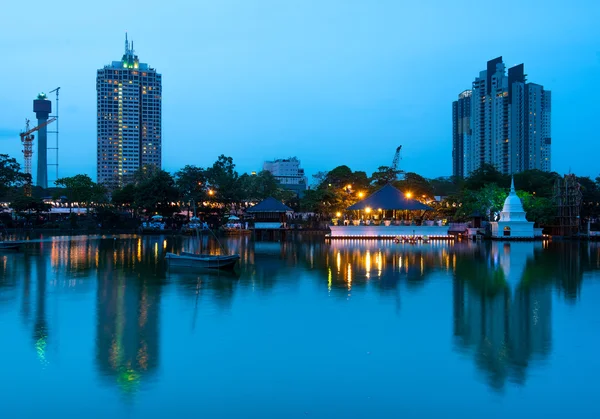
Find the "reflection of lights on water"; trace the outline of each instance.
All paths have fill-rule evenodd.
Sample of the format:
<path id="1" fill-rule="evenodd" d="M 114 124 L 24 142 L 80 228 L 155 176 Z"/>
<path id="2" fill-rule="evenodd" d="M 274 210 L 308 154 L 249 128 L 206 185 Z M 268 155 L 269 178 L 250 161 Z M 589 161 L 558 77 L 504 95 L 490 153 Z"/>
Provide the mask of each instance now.
<path id="1" fill-rule="evenodd" d="M 352 272 L 351 265 L 349 262 L 347 265 L 347 276 L 348 290 L 351 290 L 352 282 Z"/>
<path id="2" fill-rule="evenodd" d="M 331 290 L 332 284 L 332 272 L 330 267 L 328 267 L 328 292 L 332 291 Z"/>
<path id="3" fill-rule="evenodd" d="M 166 249 L 167 245 L 167 241 L 166 238 L 163 242 L 163 249 Z"/>
<path id="4" fill-rule="evenodd" d="M 340 272 L 341 268 L 341 254 L 338 250 L 337 257 L 337 269 L 338 273 Z"/>
<path id="5" fill-rule="evenodd" d="M 48 362 L 45 356 L 47 343 L 46 340 L 46 336 L 42 336 L 36 341 L 35 346 L 38 358 L 43 365 L 47 365 L 49 363 Z"/>
<path id="6" fill-rule="evenodd" d="M 156 259 L 158 256 L 158 243 L 155 243 L 155 250 L 154 248 L 155 252 L 154 251 L 155 255 Z"/>
<path id="7" fill-rule="evenodd" d="M 420 268 L 421 276 L 423 275 L 424 271 L 424 260 L 422 255 L 421 254 L 420 261 Z"/>
<path id="8" fill-rule="evenodd" d="M 403 258 L 401 254 L 399 257 L 399 270 L 401 270 L 403 265 Z"/>
<path id="9" fill-rule="evenodd" d="M 366 264 L 366 277 L 369 278 L 370 278 L 371 262 L 371 258 L 370 251 L 367 251 L 365 260 Z"/>
<path id="10" fill-rule="evenodd" d="M 379 251 L 377 255 L 376 260 L 378 271 L 378 277 L 381 277 L 382 273 L 382 263 L 383 265 L 382 258 L 383 260 L 381 251 Z"/>
<path id="11" fill-rule="evenodd" d="M 140 237 L 137 241 L 137 258 L 138 262 L 141 262 L 142 256 L 142 244 L 141 239 Z"/>

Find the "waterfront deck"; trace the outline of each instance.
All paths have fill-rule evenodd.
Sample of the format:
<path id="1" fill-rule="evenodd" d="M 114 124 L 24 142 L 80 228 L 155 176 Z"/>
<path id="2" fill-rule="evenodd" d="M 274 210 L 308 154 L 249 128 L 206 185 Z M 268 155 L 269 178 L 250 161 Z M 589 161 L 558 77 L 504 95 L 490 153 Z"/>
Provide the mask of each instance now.
<path id="1" fill-rule="evenodd" d="M 430 239 L 449 239 L 455 237 L 449 234 L 449 226 L 401 226 L 392 225 L 388 226 L 330 226 L 331 232 L 329 238 L 334 239 L 356 238 L 391 239 L 398 237 L 410 237 L 414 236 L 420 238 L 427 235 Z"/>

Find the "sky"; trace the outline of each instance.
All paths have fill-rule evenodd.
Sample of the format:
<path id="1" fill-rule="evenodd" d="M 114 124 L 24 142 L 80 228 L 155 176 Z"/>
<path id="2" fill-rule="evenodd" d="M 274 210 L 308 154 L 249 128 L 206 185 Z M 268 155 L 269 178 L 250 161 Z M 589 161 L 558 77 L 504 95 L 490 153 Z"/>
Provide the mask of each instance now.
<path id="1" fill-rule="evenodd" d="M 451 104 L 472 82 L 489 60 L 502 55 L 507 66 L 524 63 L 528 79 L 552 91 L 552 170 L 594 177 L 600 175 L 598 118 L 600 103 L 595 94 L 600 74 L 600 3 L 596 0 L 507 0 L 500 2 L 423 0 L 412 2 L 397 0 L 265 0 L 123 1 L 116 3 L 57 0 L 51 3 L 34 0 L 4 2 L 0 18 L 0 151 L 23 161 L 19 136 L 26 118 L 35 119 L 31 104 L 36 95 L 60 87 L 60 177 L 84 172 L 96 179 L 96 70 L 123 56 L 126 31 L 141 61 L 149 64 L 163 76 L 163 169 L 173 172 L 187 164 L 210 166 L 221 153 L 232 157 L 240 173 L 261 169 L 264 160 L 297 156 L 309 175 L 342 165 L 371 174 L 378 166 L 391 164 L 396 147 L 403 145 L 401 169 L 432 177 L 451 175 Z"/>

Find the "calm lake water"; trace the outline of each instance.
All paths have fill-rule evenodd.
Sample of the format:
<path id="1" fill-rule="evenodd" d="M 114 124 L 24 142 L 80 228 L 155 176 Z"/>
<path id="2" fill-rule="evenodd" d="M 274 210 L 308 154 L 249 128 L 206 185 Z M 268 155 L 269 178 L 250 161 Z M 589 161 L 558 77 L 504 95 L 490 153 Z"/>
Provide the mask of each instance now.
<path id="1" fill-rule="evenodd" d="M 225 247 L 242 255 L 236 276 L 166 270 L 164 253 L 194 247 L 188 238 L 119 236 L 113 237 L 54 237 L 31 243 L 20 253 L 0 253 L 0 418 L 326 418 L 508 418 L 600 418 L 599 387 L 600 361 L 600 245 L 583 243 L 437 243 L 414 245 L 367 241 L 326 242 L 309 240 L 283 243 L 254 242 L 248 238 L 225 240 Z M 216 251 L 215 242 L 203 246 Z"/>

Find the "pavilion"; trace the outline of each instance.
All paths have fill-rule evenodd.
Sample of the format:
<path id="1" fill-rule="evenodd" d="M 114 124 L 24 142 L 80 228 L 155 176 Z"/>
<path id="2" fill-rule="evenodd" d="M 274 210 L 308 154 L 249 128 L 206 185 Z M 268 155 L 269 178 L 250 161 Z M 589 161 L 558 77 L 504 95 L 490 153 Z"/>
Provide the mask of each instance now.
<path id="1" fill-rule="evenodd" d="M 247 209 L 246 212 L 254 215 L 255 220 L 254 227 L 256 229 L 276 229 L 285 228 L 287 221 L 286 213 L 293 211 L 292 209 L 276 199 L 272 197 L 269 197 L 259 203 Z"/>
<path id="2" fill-rule="evenodd" d="M 348 211 L 357 211 L 358 217 L 347 225 L 341 226 L 330 226 L 331 232 L 330 238 L 384 238 L 411 237 L 448 238 L 449 227 L 437 225 L 432 221 L 423 222 L 418 225 L 414 218 L 421 218 L 426 211 L 433 210 L 429 206 L 408 197 L 401 191 L 389 183 L 371 195 L 346 209 Z"/>

